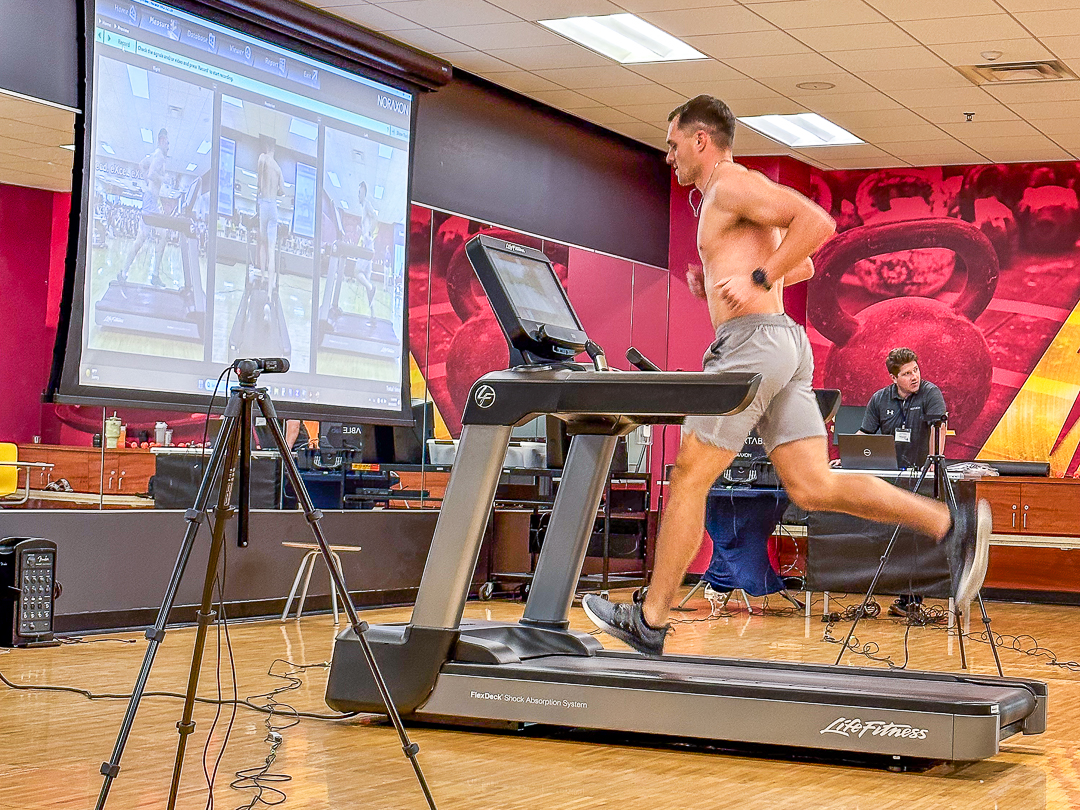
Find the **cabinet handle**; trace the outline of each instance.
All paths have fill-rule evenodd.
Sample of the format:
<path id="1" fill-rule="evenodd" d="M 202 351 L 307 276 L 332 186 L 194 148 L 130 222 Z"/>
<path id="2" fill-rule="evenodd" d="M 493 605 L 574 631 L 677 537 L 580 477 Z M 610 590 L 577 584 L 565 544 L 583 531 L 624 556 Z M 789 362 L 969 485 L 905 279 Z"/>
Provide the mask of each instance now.
<path id="1" fill-rule="evenodd" d="M 1026 524 L 1027 520 L 1029 505 L 1024 505 L 1024 512 L 1023 517 L 1022 526 L 1025 530 L 1027 528 Z"/>
<path id="2" fill-rule="evenodd" d="M 126 471 L 121 470 L 117 488 L 121 492 L 123 485 L 123 479 L 126 474 Z"/>
<path id="3" fill-rule="evenodd" d="M 1016 527 L 1016 515 L 1017 505 L 1014 504 L 1012 507 L 1012 518 L 1011 527 L 1015 529 Z"/>

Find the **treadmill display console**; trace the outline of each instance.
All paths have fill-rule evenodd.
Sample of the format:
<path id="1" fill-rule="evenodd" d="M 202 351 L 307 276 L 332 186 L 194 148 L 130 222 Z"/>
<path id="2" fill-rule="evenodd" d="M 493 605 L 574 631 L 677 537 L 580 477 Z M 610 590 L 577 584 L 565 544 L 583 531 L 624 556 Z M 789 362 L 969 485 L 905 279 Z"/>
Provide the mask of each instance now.
<path id="1" fill-rule="evenodd" d="M 486 292 L 499 323 L 511 344 L 522 353 L 528 363 L 544 363 L 567 360 L 583 351 L 588 338 L 572 307 L 548 257 L 541 251 L 480 234 L 473 238 L 466 246 L 466 253 Z"/>

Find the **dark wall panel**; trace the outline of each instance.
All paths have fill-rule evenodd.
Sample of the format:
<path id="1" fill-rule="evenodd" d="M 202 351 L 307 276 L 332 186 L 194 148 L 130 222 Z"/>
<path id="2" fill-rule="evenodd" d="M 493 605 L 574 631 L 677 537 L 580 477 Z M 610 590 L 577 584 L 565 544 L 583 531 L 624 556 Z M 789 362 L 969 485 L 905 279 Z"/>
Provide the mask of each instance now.
<path id="1" fill-rule="evenodd" d="M 667 267 L 669 171 L 660 152 L 538 104 L 460 72 L 453 83 L 419 100 L 413 197 L 416 202 L 661 267 Z"/>
<path id="2" fill-rule="evenodd" d="M 77 0 L 0 0 L 0 88 L 72 107 L 79 107 L 78 91 Z"/>

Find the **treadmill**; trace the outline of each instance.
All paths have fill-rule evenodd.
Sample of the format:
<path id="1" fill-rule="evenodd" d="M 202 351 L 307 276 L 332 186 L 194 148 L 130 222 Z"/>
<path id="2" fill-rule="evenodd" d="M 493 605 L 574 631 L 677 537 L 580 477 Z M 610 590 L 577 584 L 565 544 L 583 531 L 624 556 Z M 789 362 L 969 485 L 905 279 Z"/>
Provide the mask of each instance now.
<path id="1" fill-rule="evenodd" d="M 203 178 L 199 177 L 189 185 L 175 215 L 143 213 L 142 217 L 146 226 L 177 234 L 184 282 L 180 288 L 161 287 L 118 279 L 113 280 L 94 307 L 95 324 L 104 328 L 196 341 L 203 340 L 206 315 L 206 302 L 199 260 L 199 220 L 193 210 L 201 192 Z"/>
<path id="2" fill-rule="evenodd" d="M 485 288 L 504 331 L 526 364 L 486 375 L 474 384 L 463 417 L 463 430 L 412 616 L 409 623 L 371 626 L 366 633 L 402 716 L 417 721 L 509 728 L 535 724 L 668 735 L 705 740 L 778 745 L 918 759 L 968 761 L 995 756 L 1001 741 L 1017 733 L 1038 734 L 1046 728 L 1047 687 L 1036 680 L 679 655 L 648 658 L 635 652 L 607 651 L 593 635 L 568 629 L 568 615 L 617 437 L 644 423 L 679 423 L 688 414 L 734 414 L 751 403 L 760 375 L 608 370 L 602 351 L 587 338 L 547 258 L 539 251 L 479 234 L 467 244 L 466 252 Z M 516 623 L 461 620 L 512 426 L 549 413 L 566 422 L 572 439 L 547 534 L 522 619 Z M 336 638 L 326 697 L 327 705 L 339 711 L 385 712 L 355 634 L 349 628 Z M 589 368 L 571 360 L 584 349 L 594 361 Z"/>
<path id="3" fill-rule="evenodd" d="M 369 275 L 374 257 L 374 250 L 346 242 L 339 211 L 328 195 L 324 195 L 324 209 L 333 213 L 331 221 L 334 225 L 334 239 L 323 246 L 322 255 L 327 267 L 326 281 L 320 303 L 318 323 L 320 348 L 371 357 L 397 359 L 401 353 L 402 343 L 391 320 L 375 316 L 373 312 L 366 315 L 345 310 L 339 302 L 346 277 L 347 262 L 353 262 L 357 272 L 365 272 L 362 267 L 366 265 Z"/>
<path id="4" fill-rule="evenodd" d="M 271 290 L 267 269 L 257 267 L 257 241 L 252 243 L 249 236 L 244 289 L 229 334 L 229 352 L 232 357 L 264 356 L 268 355 L 289 358 L 292 353 L 291 337 L 278 290 Z M 249 234 L 258 229 L 257 213 L 247 223 Z M 277 266 L 278 285 L 279 289 L 282 269 L 279 255 Z M 267 249 L 279 251 L 277 242 Z"/>

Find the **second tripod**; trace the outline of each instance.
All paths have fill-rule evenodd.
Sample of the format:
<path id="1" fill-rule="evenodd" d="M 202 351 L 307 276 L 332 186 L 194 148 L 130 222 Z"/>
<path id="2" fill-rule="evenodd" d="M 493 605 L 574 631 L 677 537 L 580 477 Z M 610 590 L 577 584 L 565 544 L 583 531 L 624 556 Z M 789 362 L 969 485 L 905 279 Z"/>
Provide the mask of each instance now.
<path id="1" fill-rule="evenodd" d="M 218 488 L 217 505 L 213 513 L 212 535 L 199 612 L 182 718 L 177 725 L 179 736 L 167 808 L 173 810 L 176 804 L 187 740 L 195 728 L 193 712 L 207 631 L 217 616 L 213 609 L 213 593 L 224 541 L 226 521 L 235 514 L 231 505 L 234 485 L 238 483 L 239 523 L 236 534 L 241 545 L 247 545 L 250 458 L 253 406 L 257 404 L 270 429 L 282 463 L 332 579 L 333 586 L 344 606 L 352 630 L 358 639 L 383 702 L 431 810 L 436 806 L 417 759 L 418 746 L 410 741 L 365 636 L 369 625 L 360 619 L 319 523 L 322 513 L 315 509 L 282 433 L 267 389 L 255 386 L 259 373 L 288 371 L 286 359 L 239 359 L 231 365 L 240 383 L 231 389 L 219 435 L 191 509 L 186 511 L 187 528 L 156 622 L 145 632 L 149 644 L 110 759 L 102 764 L 103 783 L 96 806 L 97 810 L 104 808 L 112 784 L 120 770 L 120 761 L 158 649 L 166 634 L 166 626 L 213 489 Z"/>

